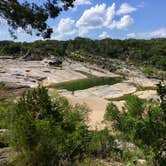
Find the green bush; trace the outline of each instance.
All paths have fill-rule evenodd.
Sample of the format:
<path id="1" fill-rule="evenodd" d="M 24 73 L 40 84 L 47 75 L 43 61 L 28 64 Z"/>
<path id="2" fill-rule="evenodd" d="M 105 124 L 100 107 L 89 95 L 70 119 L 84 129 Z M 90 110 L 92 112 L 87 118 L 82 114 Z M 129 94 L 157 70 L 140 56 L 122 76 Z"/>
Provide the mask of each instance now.
<path id="1" fill-rule="evenodd" d="M 149 67 L 144 67 L 142 70 L 143 73 L 149 76 L 151 76 L 155 74 L 157 73 L 155 72 L 157 72 L 155 68 L 153 67 L 147 66 Z"/>
<path id="2" fill-rule="evenodd" d="M 16 165 L 32 165 L 37 166 L 65 165 L 69 165 L 75 161 L 81 159 L 84 155 L 86 147 L 87 142 L 86 138 L 87 132 L 87 127 L 85 123 L 85 115 L 88 110 L 85 107 L 77 105 L 78 106 L 73 107 L 68 104 L 67 100 L 61 97 L 57 97 L 54 102 L 52 102 L 45 88 L 39 87 L 37 90 L 29 91 L 22 96 L 18 102 L 15 109 L 11 114 L 10 137 L 10 144 L 19 152 L 20 156 L 16 161 Z"/>
<path id="3" fill-rule="evenodd" d="M 8 113 L 6 109 L 5 109 L 0 106 L 0 129 L 2 129 L 6 128 L 6 121 L 7 113 Z"/>
<path id="4" fill-rule="evenodd" d="M 144 149 L 144 151 L 149 151 L 146 149 L 150 149 L 152 148 L 155 155 L 156 163 L 165 163 L 164 161 L 166 157 L 162 157 L 162 155 L 165 151 L 164 145 L 166 144 L 165 139 L 166 141 L 166 127 L 165 112 L 161 101 L 161 106 L 157 103 L 151 101 L 149 102 L 145 102 L 144 100 L 140 99 L 136 96 L 130 96 L 126 98 L 126 103 L 123 110 L 119 111 L 115 105 L 111 104 L 109 104 L 106 111 L 105 118 L 107 121 L 111 121 L 112 125 L 115 130 L 116 131 L 121 132 L 121 137 L 128 141 L 130 141 L 138 145 L 139 147 Z M 161 95 L 163 91 L 161 87 L 159 91 Z"/>
<path id="5" fill-rule="evenodd" d="M 104 130 L 98 131 L 93 131 L 92 133 L 92 137 L 88 145 L 89 150 L 88 150 L 91 154 L 93 156 L 97 157 L 104 158 L 108 157 L 111 153 L 112 149 L 113 151 L 112 147 L 114 143 L 114 138 L 110 135 L 109 130 L 105 128 Z"/>
<path id="6" fill-rule="evenodd" d="M 9 118 L 9 114 L 11 110 L 12 112 L 14 105 L 15 104 L 11 102 L 4 99 L 3 99 L 1 100 L 0 101 L 0 129 L 7 129 L 8 128 Z"/>
<path id="7" fill-rule="evenodd" d="M 126 102 L 125 106 L 122 111 L 119 111 L 115 105 L 111 103 L 112 104 L 109 104 L 106 111 L 105 118 L 107 121 L 111 121 L 113 124 L 113 128 L 116 130 L 120 130 L 118 131 L 124 132 L 124 134 L 127 138 L 132 140 L 133 139 L 133 135 L 135 131 L 135 128 L 139 120 L 143 119 L 142 118 L 143 113 L 144 109 L 144 104 L 143 100 L 140 99 L 136 96 L 127 96 L 126 98 Z"/>
<path id="8" fill-rule="evenodd" d="M 164 56 L 163 55 L 157 63 L 157 66 L 161 69 L 165 71 L 166 69 L 166 57 Z"/>
<path id="9" fill-rule="evenodd" d="M 15 109 L 11 112 L 10 119 L 9 135 L 10 145 L 15 148 L 18 153 L 17 157 L 13 160 L 13 164 L 19 166 L 29 165 L 32 166 L 42 166 L 69 165 L 73 165 L 85 158 L 92 155 L 98 154 L 97 156 L 101 155 L 106 156 L 106 153 L 110 151 L 112 143 L 112 138 L 107 130 L 99 131 L 88 131 L 88 127 L 85 122 L 87 121 L 87 114 L 89 111 L 86 107 L 81 105 L 71 106 L 65 98 L 58 96 L 52 101 L 48 95 L 47 91 L 48 90 L 42 87 L 27 92 L 21 97 L 16 105 Z"/>
<path id="10" fill-rule="evenodd" d="M 0 82 L 0 90 L 3 90 L 5 86 L 4 84 Z"/>

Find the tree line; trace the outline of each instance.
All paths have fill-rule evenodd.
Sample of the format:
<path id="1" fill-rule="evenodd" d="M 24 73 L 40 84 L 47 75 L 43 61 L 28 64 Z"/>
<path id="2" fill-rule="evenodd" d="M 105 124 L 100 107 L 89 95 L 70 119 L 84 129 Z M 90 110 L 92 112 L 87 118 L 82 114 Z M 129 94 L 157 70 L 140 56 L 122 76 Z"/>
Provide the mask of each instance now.
<path id="1" fill-rule="evenodd" d="M 104 58 L 114 58 L 123 60 L 129 62 L 133 62 L 137 64 L 151 65 L 163 70 L 166 70 L 166 38 L 160 38 L 148 40 L 138 39 L 125 39 L 127 40 L 111 39 L 109 38 L 101 40 L 93 40 L 86 38 L 77 37 L 73 40 L 63 41 L 52 40 L 42 41 L 37 41 L 30 43 L 25 42 L 21 43 L 22 42 L 4 41 L 0 41 L 0 56 L 6 55 L 9 56 L 23 56 L 27 55 L 26 57 L 32 60 L 37 60 L 41 59 L 45 57 L 53 56 L 58 57 L 70 57 L 78 60 L 82 59 L 77 55 L 71 56 L 71 54 L 76 53 L 84 57 L 85 61 L 90 55 L 93 58 L 97 57 Z"/>

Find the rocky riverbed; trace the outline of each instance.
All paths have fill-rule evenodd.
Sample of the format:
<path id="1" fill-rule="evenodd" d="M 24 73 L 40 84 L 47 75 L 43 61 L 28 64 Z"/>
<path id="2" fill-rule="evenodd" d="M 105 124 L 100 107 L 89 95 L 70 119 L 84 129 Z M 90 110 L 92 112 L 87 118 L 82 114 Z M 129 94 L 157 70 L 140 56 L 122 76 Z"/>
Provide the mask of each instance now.
<path id="1" fill-rule="evenodd" d="M 4 99 L 9 98 L 12 100 L 16 101 L 18 96 L 24 92 L 28 88 L 32 88 L 36 87 L 40 84 L 47 86 L 51 84 L 64 82 L 92 77 L 124 77 L 124 81 L 110 85 L 95 86 L 87 89 L 81 90 L 77 90 L 73 92 L 63 89 L 58 91 L 58 93 L 66 97 L 72 105 L 81 104 L 86 104 L 86 106 L 90 108 L 88 125 L 90 129 L 96 129 L 100 130 L 104 128 L 106 124 L 104 122 L 104 116 L 108 103 L 113 102 L 121 111 L 125 103 L 122 97 L 129 94 L 133 94 L 143 99 L 152 100 L 159 100 L 155 87 L 159 80 L 151 79 L 145 77 L 140 71 L 135 68 L 129 68 L 123 64 L 119 70 L 114 73 L 96 66 L 97 65 L 93 65 L 76 62 L 66 61 L 63 63 L 61 67 L 51 66 L 45 60 L 41 61 L 27 61 L 16 59 L 0 59 L 0 82 L 4 84 L 7 90 L 1 89 L 1 84 L 0 85 L 0 99 Z M 7 147 L 2 147 L 4 148 L 0 148 L 0 164 L 5 165 L 10 158 L 16 155 L 14 151 Z M 49 94 L 53 97 L 57 94 L 57 90 L 49 87 Z M 147 162 L 144 160 L 138 160 L 138 162 Z M 115 163 L 115 165 L 124 165 L 119 163 Z M 6 130 L 1 129 L 1 133 Z M 150 87 L 150 89 L 145 87 Z M 104 162 L 101 164 L 104 165 Z M 113 163 L 113 161 L 110 162 Z"/>
<path id="2" fill-rule="evenodd" d="M 92 111 L 90 114 L 90 121 L 89 123 L 92 128 L 98 126 L 98 128 L 102 128 L 103 126 L 102 122 L 106 107 L 112 98 L 114 102 L 120 109 L 125 102 L 120 100 L 116 101 L 115 99 L 130 94 L 134 94 L 144 99 L 151 99 L 158 100 L 157 94 L 155 90 L 139 90 L 139 87 L 155 87 L 158 82 L 158 80 L 146 78 L 140 71 L 135 68 L 129 68 L 125 66 L 121 66 L 119 70 L 114 73 L 104 69 L 102 69 L 94 65 L 87 64 L 76 62 L 69 61 L 65 61 L 62 65 L 62 67 L 58 67 L 47 65 L 46 60 L 40 61 L 27 61 L 15 59 L 0 59 L 0 82 L 4 82 L 6 86 L 17 88 L 22 87 L 37 87 L 39 83 L 45 86 L 49 85 L 53 83 L 57 83 L 86 78 L 91 76 L 102 77 L 109 77 L 126 76 L 123 82 L 112 85 L 95 86 L 87 89 L 74 91 L 74 93 L 66 90 L 59 90 L 60 94 L 68 98 L 70 103 L 73 104 L 79 103 L 82 104 L 86 103 Z M 55 89 L 49 89 L 50 95 L 54 94 Z"/>
<path id="3" fill-rule="evenodd" d="M 97 67 L 93 69 L 93 68 L 88 67 L 80 63 L 76 63 L 64 62 L 62 66 L 63 67 L 55 67 L 49 66 L 46 62 L 45 64 L 45 60 L 41 61 L 25 61 L 21 60 L 5 59 L 0 59 L 0 82 L 3 82 L 15 85 L 22 86 L 37 87 L 39 82 L 44 84 L 42 85 L 48 85 L 52 83 L 57 83 L 67 81 L 80 79 L 85 78 L 89 75 L 100 76 L 105 76 L 112 77 L 117 76 L 117 75 L 101 69 L 99 70 Z"/>

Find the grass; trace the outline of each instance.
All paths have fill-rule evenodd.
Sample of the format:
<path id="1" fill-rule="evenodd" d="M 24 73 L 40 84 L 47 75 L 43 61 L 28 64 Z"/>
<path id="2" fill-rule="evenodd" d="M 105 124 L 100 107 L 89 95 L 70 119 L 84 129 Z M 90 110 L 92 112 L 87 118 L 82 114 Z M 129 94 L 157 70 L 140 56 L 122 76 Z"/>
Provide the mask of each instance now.
<path id="1" fill-rule="evenodd" d="M 149 67 L 144 67 L 142 70 L 143 73 L 147 75 L 153 75 L 157 73 L 157 69 L 151 66 L 147 66 Z"/>
<path id="2" fill-rule="evenodd" d="M 152 90 L 157 90 L 157 87 L 152 86 L 148 86 L 144 87 L 140 86 L 141 87 L 137 87 L 137 91 L 141 91 Z"/>
<path id="3" fill-rule="evenodd" d="M 9 124 L 7 124 L 9 112 L 13 110 L 13 108 L 15 105 L 14 100 L 22 94 L 25 89 L 18 89 L 6 90 L 5 88 L 1 88 L 0 91 L 0 129 L 7 128 L 7 125 Z M 1 139 L 0 141 L 1 143 Z"/>
<path id="4" fill-rule="evenodd" d="M 0 82 L 0 90 L 3 90 L 5 86 L 4 84 Z"/>
<path id="5" fill-rule="evenodd" d="M 12 111 L 14 106 L 16 105 L 13 103 L 13 102 L 5 100 L 0 100 L 0 129 L 4 129 L 7 128 L 7 123 L 8 119 L 9 111 Z M 1 142 L 1 134 L 0 136 L 0 144 Z"/>
<path id="6" fill-rule="evenodd" d="M 133 93 L 128 93 L 130 94 L 126 94 L 124 95 L 119 97 L 107 99 L 110 101 L 117 101 L 126 100 L 127 97 L 133 95 Z M 157 90 L 157 87 L 151 86 L 144 87 L 140 86 L 138 88 L 137 86 L 137 91 L 136 92 L 140 91 L 153 90 Z"/>
<path id="7" fill-rule="evenodd" d="M 152 66 L 148 66 L 141 69 L 141 70 L 146 76 L 151 77 L 155 77 L 159 79 L 164 79 L 165 81 L 166 75 L 166 71 L 162 70 L 160 70 Z"/>
<path id="8" fill-rule="evenodd" d="M 60 89 L 65 89 L 69 91 L 81 90 L 90 88 L 96 86 L 107 85 L 111 85 L 121 82 L 123 79 L 120 77 L 110 78 L 112 77 L 93 77 L 89 78 L 76 80 L 60 83 L 50 85 L 51 88 Z"/>
<path id="9" fill-rule="evenodd" d="M 132 93 L 130 94 L 126 94 L 122 96 L 108 99 L 110 101 L 117 101 L 126 100 L 126 98 L 132 95 Z"/>

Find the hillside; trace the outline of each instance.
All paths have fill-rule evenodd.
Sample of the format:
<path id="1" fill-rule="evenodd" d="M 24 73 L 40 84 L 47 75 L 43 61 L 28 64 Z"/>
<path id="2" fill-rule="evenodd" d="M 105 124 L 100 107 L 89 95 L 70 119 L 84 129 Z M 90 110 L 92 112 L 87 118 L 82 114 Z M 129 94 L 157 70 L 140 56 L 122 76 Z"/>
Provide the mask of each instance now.
<path id="1" fill-rule="evenodd" d="M 12 56 L 16 57 L 20 56 L 26 59 L 37 60 L 42 59 L 46 57 L 52 56 L 62 58 L 68 57 L 72 58 L 76 60 L 93 62 L 95 59 L 96 63 L 105 63 L 102 65 L 110 65 L 103 58 L 110 59 L 108 58 L 119 59 L 125 61 L 134 63 L 138 65 L 150 65 L 162 70 L 166 70 L 166 51 L 165 53 L 166 47 L 166 39 L 162 38 L 157 39 L 145 40 L 129 39 L 125 40 L 109 39 L 111 38 L 100 40 L 93 40 L 79 37 L 73 40 L 63 41 L 47 40 L 49 41 L 36 41 L 32 43 L 17 43 L 10 41 L 0 41 L 0 56 Z"/>

